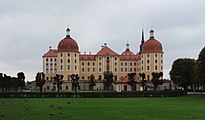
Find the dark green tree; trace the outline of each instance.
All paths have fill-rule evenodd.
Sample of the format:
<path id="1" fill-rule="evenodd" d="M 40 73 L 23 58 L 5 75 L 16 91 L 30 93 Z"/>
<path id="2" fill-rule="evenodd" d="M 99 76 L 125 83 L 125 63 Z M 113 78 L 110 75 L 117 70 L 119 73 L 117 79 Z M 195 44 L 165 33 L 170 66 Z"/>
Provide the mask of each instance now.
<path id="1" fill-rule="evenodd" d="M 111 72 L 104 72 L 104 82 L 103 80 L 104 86 L 105 91 L 106 90 L 110 90 L 110 86 L 111 88 L 113 81 L 114 83 L 113 77 L 113 73 Z"/>
<path id="2" fill-rule="evenodd" d="M 19 81 L 19 86 L 21 90 L 22 93 L 23 87 L 25 87 L 25 74 L 23 72 L 19 72 L 18 74 L 17 72 L 17 77 Z"/>
<path id="3" fill-rule="evenodd" d="M 40 87 L 40 91 L 42 94 L 43 89 L 43 85 L 44 85 L 46 80 L 45 79 L 45 74 L 42 72 L 38 72 L 36 75 L 36 79 L 35 77 L 36 81 L 35 79 L 36 85 L 36 86 Z"/>
<path id="4" fill-rule="evenodd" d="M 89 85 L 89 90 L 93 90 L 93 87 L 96 85 L 95 80 L 95 76 L 93 75 L 90 76 Z"/>
<path id="5" fill-rule="evenodd" d="M 57 85 L 57 90 L 59 93 L 60 88 L 60 84 L 61 86 L 63 82 L 63 77 L 65 77 L 61 74 L 55 74 L 57 75 L 53 78 L 54 80 L 54 85 Z"/>
<path id="6" fill-rule="evenodd" d="M 81 78 L 77 75 L 79 74 L 73 74 L 71 75 L 72 87 L 72 91 L 73 89 L 76 94 L 77 88 L 80 88 L 79 82 L 79 78 Z"/>
<path id="7" fill-rule="evenodd" d="M 145 90 L 145 86 L 146 82 L 145 77 L 145 73 L 139 73 L 139 75 L 142 79 L 141 83 L 143 88 L 143 92 Z"/>
<path id="8" fill-rule="evenodd" d="M 136 73 L 129 73 L 128 76 L 128 85 L 130 85 L 132 89 L 132 91 L 135 91 L 136 89 L 136 85 L 137 81 L 136 83 L 135 78 Z"/>
<path id="9" fill-rule="evenodd" d="M 151 80 L 154 86 L 154 90 L 156 90 L 158 86 L 163 84 L 163 78 L 162 80 L 163 74 L 162 72 L 156 73 L 158 72 L 153 72 L 152 75 L 152 80 Z M 161 76 L 161 80 L 160 78 Z"/>
<path id="10" fill-rule="evenodd" d="M 4 92 L 4 80 L 3 73 L 0 73 L 0 87 L 2 92 Z"/>
<path id="11" fill-rule="evenodd" d="M 196 83 L 201 86 L 202 86 L 203 89 L 205 89 L 205 47 L 204 47 L 199 54 L 198 57 L 196 68 L 196 80 L 197 82 Z"/>
<path id="12" fill-rule="evenodd" d="M 187 91 L 187 87 L 191 84 L 194 79 L 194 72 L 196 64 L 195 60 L 193 59 L 185 58 L 181 58 L 176 60 L 175 60 L 173 64 L 172 63 L 172 68 L 170 72 L 170 78 L 174 83 L 175 84 L 180 87 L 183 87 L 185 91 Z"/>

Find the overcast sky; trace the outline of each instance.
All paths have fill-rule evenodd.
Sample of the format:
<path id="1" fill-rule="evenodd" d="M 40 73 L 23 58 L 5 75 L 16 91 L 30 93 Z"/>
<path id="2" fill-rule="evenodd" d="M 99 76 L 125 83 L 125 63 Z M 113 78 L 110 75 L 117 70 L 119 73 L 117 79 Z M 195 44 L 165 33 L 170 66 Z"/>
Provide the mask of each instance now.
<path id="1" fill-rule="evenodd" d="M 97 53 L 105 42 L 116 52 L 120 54 L 125 50 L 125 45 L 128 41 L 130 45 L 130 49 L 135 53 L 139 52 L 139 48 L 141 37 L 141 31 L 144 27 L 146 41 L 149 37 L 149 32 L 152 25 L 155 32 L 155 38 L 162 43 L 164 52 L 164 70 L 165 78 L 169 78 L 169 73 L 173 61 L 179 58 L 192 58 L 197 59 L 199 53 L 205 45 L 205 39 L 204 35 L 205 31 L 205 1 L 201 0 L 32 0 L 1 0 L 0 5 L 0 72 L 5 73 L 12 76 L 16 76 L 17 73 L 21 71 L 25 73 L 27 82 L 28 81 L 34 80 L 36 72 L 42 71 L 42 56 L 52 45 L 52 48 L 57 48 L 58 42 L 65 37 L 65 30 L 68 24 L 71 30 L 71 36 L 77 41 L 81 53 L 87 52 Z"/>

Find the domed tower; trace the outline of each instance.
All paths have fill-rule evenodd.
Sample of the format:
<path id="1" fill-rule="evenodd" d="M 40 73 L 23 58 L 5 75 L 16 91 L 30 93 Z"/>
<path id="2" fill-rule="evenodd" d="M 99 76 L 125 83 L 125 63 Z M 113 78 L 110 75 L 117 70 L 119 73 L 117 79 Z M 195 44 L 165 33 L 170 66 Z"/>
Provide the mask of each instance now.
<path id="1" fill-rule="evenodd" d="M 67 34 L 66 37 L 59 42 L 57 50 L 57 66 L 58 66 L 57 70 L 58 72 L 56 73 L 64 75 L 64 80 L 70 80 L 70 75 L 75 74 L 79 74 L 79 48 L 77 42 L 73 39 L 71 38 L 70 34 L 70 30 L 68 27 L 66 30 Z"/>
<path id="2" fill-rule="evenodd" d="M 154 38 L 154 30 L 151 30 L 150 32 L 150 36 L 149 40 L 148 40 L 142 45 L 141 58 L 141 73 L 145 73 L 146 77 L 146 80 L 151 80 L 152 78 L 152 72 L 163 72 L 163 52 L 162 45 L 159 41 Z"/>

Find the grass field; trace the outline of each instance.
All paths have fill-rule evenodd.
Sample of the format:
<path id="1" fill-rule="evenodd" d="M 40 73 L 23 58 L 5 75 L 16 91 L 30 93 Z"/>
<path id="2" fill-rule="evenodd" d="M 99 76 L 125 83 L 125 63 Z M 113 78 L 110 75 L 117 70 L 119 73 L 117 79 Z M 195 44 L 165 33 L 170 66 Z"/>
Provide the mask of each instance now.
<path id="1" fill-rule="evenodd" d="M 205 119 L 205 96 L 200 96 L 197 95 L 193 96 L 176 97 L 154 98 L 80 98 L 25 98 L 0 98 L 0 120 L 131 120 L 146 119 L 157 120 L 161 119 L 166 120 L 164 119 L 177 120 L 191 120 L 196 119 L 200 120 Z M 50 113 L 54 113 L 54 115 L 50 115 Z"/>

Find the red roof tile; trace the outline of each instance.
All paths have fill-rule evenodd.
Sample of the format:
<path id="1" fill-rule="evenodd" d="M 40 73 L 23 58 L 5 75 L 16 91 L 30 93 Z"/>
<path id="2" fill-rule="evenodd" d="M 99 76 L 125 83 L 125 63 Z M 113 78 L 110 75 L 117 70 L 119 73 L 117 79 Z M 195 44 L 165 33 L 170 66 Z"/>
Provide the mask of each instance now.
<path id="1" fill-rule="evenodd" d="M 95 55 L 89 54 L 80 54 L 79 57 L 80 60 L 85 61 L 91 61 L 96 60 L 95 57 Z"/>
<path id="2" fill-rule="evenodd" d="M 113 56 L 119 56 L 119 54 L 118 54 L 112 50 L 108 47 L 106 46 L 105 46 L 95 55 L 100 56 L 108 56 L 106 55 Z"/>
<path id="3" fill-rule="evenodd" d="M 121 80 L 116 83 L 120 84 L 128 84 L 128 76 L 126 76 L 124 77 L 119 79 Z M 135 76 L 135 81 L 138 83 L 142 82 L 141 81 L 139 77 L 140 76 Z"/>
<path id="4" fill-rule="evenodd" d="M 49 49 L 49 51 L 42 56 L 44 57 L 57 57 L 57 49 Z"/>

